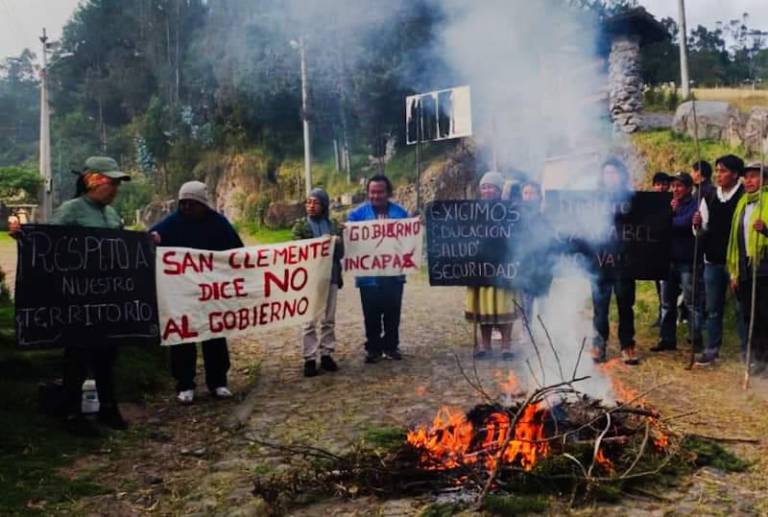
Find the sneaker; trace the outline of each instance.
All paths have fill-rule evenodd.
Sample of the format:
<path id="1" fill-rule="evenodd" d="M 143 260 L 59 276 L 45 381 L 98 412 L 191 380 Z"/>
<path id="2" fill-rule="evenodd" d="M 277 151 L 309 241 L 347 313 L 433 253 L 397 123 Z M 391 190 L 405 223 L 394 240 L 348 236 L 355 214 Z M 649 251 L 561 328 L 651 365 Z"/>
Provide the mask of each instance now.
<path id="1" fill-rule="evenodd" d="M 385 356 L 390 359 L 398 361 L 403 359 L 401 352 L 398 350 L 395 350 L 385 353 Z"/>
<path id="2" fill-rule="evenodd" d="M 126 430 L 129 426 L 128 422 L 123 418 L 117 406 L 102 407 L 98 414 L 98 421 L 102 424 L 114 430 Z"/>
<path id="3" fill-rule="evenodd" d="M 628 347 L 621 351 L 622 360 L 625 364 L 634 366 L 639 364 L 639 359 L 636 353 L 635 347 Z"/>
<path id="4" fill-rule="evenodd" d="M 503 351 L 501 355 L 501 359 L 504 361 L 510 361 L 514 360 L 515 354 L 510 351 Z"/>
<path id="5" fill-rule="evenodd" d="M 339 368 L 337 364 L 330 355 L 322 355 L 320 362 L 320 368 L 326 371 L 331 372 L 336 372 Z M 306 370 L 306 364 L 305 366 L 305 372 Z"/>
<path id="6" fill-rule="evenodd" d="M 313 377 L 318 375 L 318 371 L 316 361 L 313 359 L 309 360 L 306 360 L 304 364 L 304 377 Z"/>
<path id="7" fill-rule="evenodd" d="M 374 364 L 380 362 L 383 358 L 381 354 L 372 354 L 368 353 L 370 354 L 366 354 L 365 361 L 366 364 Z"/>
<path id="8" fill-rule="evenodd" d="M 233 393 L 225 386 L 221 386 L 216 388 L 215 388 L 213 393 L 214 397 L 221 399 L 227 399 L 233 397 Z"/>
<path id="9" fill-rule="evenodd" d="M 64 422 L 67 432 L 75 436 L 93 438 L 99 438 L 102 434 L 97 426 L 96 426 L 82 414 L 78 413 L 78 414 L 67 415 Z"/>
<path id="10" fill-rule="evenodd" d="M 695 360 L 694 364 L 698 366 L 712 366 L 715 362 L 718 356 L 714 353 L 709 353 L 705 352 L 698 355 Z"/>
<path id="11" fill-rule="evenodd" d="M 650 348 L 650 351 L 653 352 L 672 351 L 677 349 L 676 344 L 661 341 L 655 346 Z"/>
<path id="12" fill-rule="evenodd" d="M 194 389 L 184 390 L 177 393 L 177 401 L 182 404 L 192 404 L 194 400 L 194 392 Z"/>
<path id="13" fill-rule="evenodd" d="M 605 349 L 600 347 L 592 347 L 592 358 L 594 363 L 597 364 L 605 363 L 607 358 Z"/>
<path id="14" fill-rule="evenodd" d="M 473 358 L 476 360 L 487 360 L 492 358 L 491 352 L 490 351 L 482 350 L 478 350 L 473 353 Z"/>

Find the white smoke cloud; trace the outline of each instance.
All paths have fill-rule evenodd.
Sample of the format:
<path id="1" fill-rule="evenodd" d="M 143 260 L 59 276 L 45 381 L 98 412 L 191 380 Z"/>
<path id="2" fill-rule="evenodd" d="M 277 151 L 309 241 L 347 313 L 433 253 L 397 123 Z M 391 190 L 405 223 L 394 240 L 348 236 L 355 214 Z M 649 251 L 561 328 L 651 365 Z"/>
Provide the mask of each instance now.
<path id="1" fill-rule="evenodd" d="M 436 52 L 460 83 L 471 85 L 475 137 L 482 154 L 481 161 L 502 171 L 521 170 L 534 179 L 544 177 L 559 188 L 593 188 L 598 184 L 600 161 L 616 143 L 608 120 L 604 93 L 608 81 L 603 61 L 597 56 L 597 44 L 600 36 L 596 21 L 585 12 L 569 7 L 564 0 L 489 0 L 474 2 L 447 0 L 437 3 L 445 11 L 445 22 L 437 34 Z M 610 398 L 610 382 L 594 365 L 590 354 L 593 331 L 591 322 L 589 274 L 571 264 L 560 264 L 549 296 L 538 303 L 538 311 L 558 352 L 560 367 L 551 350 L 541 324 L 535 315 L 531 325 L 545 371 L 543 380 L 536 352 L 527 339 L 523 339 L 513 368 L 529 389 L 535 387 L 534 375 L 547 383 L 559 382 L 561 368 L 567 380 L 573 374 L 582 342 L 586 344 L 579 362 L 577 376 L 590 375 L 591 379 L 578 387 L 596 397 Z M 612 224 L 612 214 L 596 215 L 580 220 L 585 230 L 602 233 Z M 569 166 L 549 167 L 552 157 L 573 156 L 577 156 Z"/>

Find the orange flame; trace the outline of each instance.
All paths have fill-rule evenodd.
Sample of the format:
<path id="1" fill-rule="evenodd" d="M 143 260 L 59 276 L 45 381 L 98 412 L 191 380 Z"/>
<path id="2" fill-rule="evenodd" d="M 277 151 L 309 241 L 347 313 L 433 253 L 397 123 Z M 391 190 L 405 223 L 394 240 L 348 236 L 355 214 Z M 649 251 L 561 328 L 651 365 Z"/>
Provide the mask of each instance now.
<path id="1" fill-rule="evenodd" d="M 512 397 L 511 396 L 522 394 L 524 392 L 516 375 L 512 371 L 508 371 L 505 379 L 500 370 L 494 373 L 502 394 Z"/>
<path id="2" fill-rule="evenodd" d="M 612 388 L 616 399 L 625 404 L 631 403 L 632 405 L 647 409 L 651 409 L 651 404 L 636 391 L 630 388 L 623 383 L 615 374 L 615 370 L 623 365 L 617 357 L 597 367 L 607 374 L 612 384 Z M 654 444 L 659 451 L 663 451 L 667 449 L 669 445 L 669 438 L 662 428 L 658 419 L 654 417 L 647 417 L 650 424 L 654 432 Z"/>
<path id="3" fill-rule="evenodd" d="M 421 426 L 407 434 L 407 442 L 421 451 L 420 461 L 424 468 L 436 470 L 452 469 L 464 465 L 473 465 L 481 459 L 487 469 L 492 470 L 495 466 L 499 453 L 508 439 L 510 440 L 501 458 L 503 464 L 518 464 L 528 471 L 532 469 L 540 458 L 545 457 L 550 453 L 550 447 L 545 434 L 545 422 L 548 412 L 539 403 L 526 405 L 513 431 L 513 437 L 509 437 L 511 420 L 507 412 L 497 411 L 490 414 L 479 429 L 475 430 L 472 423 L 468 422 L 464 414 L 456 410 L 444 407 L 440 409 L 432 424 L 429 428 Z"/>
<path id="4" fill-rule="evenodd" d="M 607 472 L 613 472 L 614 468 L 613 463 L 607 456 L 606 457 L 602 448 L 598 448 L 597 454 L 595 456 L 595 460 L 598 465 Z"/>

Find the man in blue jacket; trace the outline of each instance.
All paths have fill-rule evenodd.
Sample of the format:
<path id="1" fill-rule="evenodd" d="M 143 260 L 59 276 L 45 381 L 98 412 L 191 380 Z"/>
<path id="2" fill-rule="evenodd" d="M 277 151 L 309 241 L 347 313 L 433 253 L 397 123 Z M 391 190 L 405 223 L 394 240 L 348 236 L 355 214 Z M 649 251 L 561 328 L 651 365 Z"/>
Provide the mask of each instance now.
<path id="1" fill-rule="evenodd" d="M 698 210 L 696 199 L 692 196 L 693 180 L 688 173 L 680 172 L 671 178 L 671 189 L 673 196 L 671 204 L 673 209 L 672 240 L 670 258 L 670 269 L 667 281 L 662 283 L 662 312 L 659 344 L 649 350 L 656 352 L 676 349 L 677 299 L 682 289 L 684 302 L 689 312 L 689 323 L 694 346 L 700 349 L 702 345 L 702 332 L 701 334 L 703 289 L 701 261 L 697 271 L 697 278 L 693 279 L 693 265 L 695 242 L 694 234 L 691 230 L 694 216 Z M 693 299 L 694 281 L 696 282 L 696 300 Z M 700 255 L 697 260 L 701 260 Z"/>
<path id="2" fill-rule="evenodd" d="M 182 185 L 179 192 L 178 210 L 168 216 L 149 230 L 156 243 L 161 246 L 182 247 L 219 251 L 243 247 L 243 244 L 237 232 L 225 217 L 212 208 L 209 200 L 206 185 L 198 181 L 191 181 Z M 205 365 L 206 383 L 212 395 L 217 398 L 229 398 L 233 395 L 227 387 L 227 374 L 230 364 L 226 338 L 218 338 L 201 342 Z M 172 346 L 170 351 L 172 373 L 177 382 L 177 400 L 183 404 L 191 404 L 194 399 L 196 360 L 197 355 L 195 343 L 185 343 Z"/>
<path id="3" fill-rule="evenodd" d="M 355 281 L 360 293 L 364 317 L 366 340 L 366 363 L 377 363 L 385 356 L 395 360 L 403 359 L 399 349 L 399 329 L 403 290 L 405 279 L 403 275 L 385 277 L 357 277 Z M 367 185 L 368 201 L 351 211 L 348 216 L 348 222 L 354 222 L 381 219 L 400 219 L 409 217 L 407 211 L 402 207 L 390 201 L 393 191 L 391 181 L 385 175 L 375 175 L 368 180 Z"/>

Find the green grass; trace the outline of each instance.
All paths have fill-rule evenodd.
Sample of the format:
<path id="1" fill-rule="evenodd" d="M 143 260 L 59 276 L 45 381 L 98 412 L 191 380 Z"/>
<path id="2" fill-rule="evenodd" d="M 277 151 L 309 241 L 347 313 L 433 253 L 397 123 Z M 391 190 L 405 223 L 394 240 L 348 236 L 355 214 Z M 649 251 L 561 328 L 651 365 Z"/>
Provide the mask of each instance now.
<path id="1" fill-rule="evenodd" d="M 0 307 L 0 371 L 4 372 L 0 380 L 0 506 L 2 515 L 48 515 L 55 512 L 53 508 L 79 498 L 106 493 L 108 489 L 98 483 L 97 472 L 90 472 L 71 479 L 60 474 L 60 469 L 69 465 L 77 457 L 98 451 L 108 441 L 131 439 L 123 433 L 115 437 L 92 439 L 75 437 L 65 432 L 60 419 L 42 414 L 38 409 L 38 384 L 61 377 L 63 366 L 63 350 L 22 351 L 16 350 L 13 332 L 13 306 L 7 303 Z M 165 388 L 169 381 L 164 350 L 127 347 L 121 350 L 116 370 L 116 380 L 119 401 L 140 400 L 149 393 Z"/>
<path id="2" fill-rule="evenodd" d="M 653 281 L 638 281 L 636 285 L 635 322 L 635 326 L 638 338 L 653 344 L 659 340 L 659 329 L 651 326 L 657 317 L 659 304 Z M 730 291 L 727 295 L 723 326 L 723 343 L 720 353 L 725 358 L 737 358 L 740 353 L 740 339 L 737 332 L 736 317 L 736 299 Z M 687 339 L 688 325 L 677 325 L 677 336 L 678 346 L 684 349 L 688 348 Z M 610 321 L 618 321 L 618 314 L 615 304 L 611 304 Z M 705 329 L 701 329 L 706 334 Z"/>
<path id="3" fill-rule="evenodd" d="M 676 134 L 669 130 L 656 130 L 632 134 L 632 141 L 639 155 L 643 158 L 647 165 L 644 180 L 639 187 L 644 188 L 649 188 L 652 175 L 658 171 L 673 173 L 679 171 L 689 172 L 691 165 L 699 159 L 694 140 L 686 136 Z M 746 152 L 743 147 L 735 147 L 723 142 L 708 140 L 701 140 L 700 145 L 700 155 L 702 160 L 708 160 L 712 165 L 717 158 L 726 154 L 735 154 L 747 159 Z"/>
<path id="4" fill-rule="evenodd" d="M 275 229 L 271 229 L 252 223 L 246 223 L 239 226 L 238 231 L 244 231 L 244 236 L 247 244 L 271 244 L 289 241 L 293 239 L 292 230 L 289 228 Z"/>

